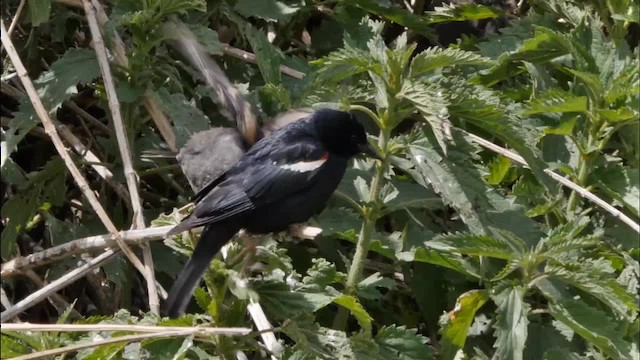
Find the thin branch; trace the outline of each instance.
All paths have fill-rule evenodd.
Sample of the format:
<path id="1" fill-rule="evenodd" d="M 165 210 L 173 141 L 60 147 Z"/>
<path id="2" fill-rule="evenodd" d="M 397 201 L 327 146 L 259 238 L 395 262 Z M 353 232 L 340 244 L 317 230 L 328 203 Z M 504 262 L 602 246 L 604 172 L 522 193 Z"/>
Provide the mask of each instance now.
<path id="1" fill-rule="evenodd" d="M 7 34 L 10 37 L 14 29 L 18 22 L 25 4 L 27 2 L 24 0 L 20 0 L 20 2 L 15 14 L 9 27 Z"/>
<path id="2" fill-rule="evenodd" d="M 143 325 L 121 324 L 42 324 L 26 323 L 14 324 L 10 323 L 6 324 L 2 323 L 0 326 L 3 331 L 21 331 L 44 332 L 48 331 L 63 332 L 90 332 L 113 331 L 121 331 L 145 333 L 161 333 L 173 331 L 186 331 L 191 334 L 216 335 L 241 336 L 251 334 L 252 329 L 248 328 L 240 328 L 207 327 L 201 326 L 191 327 L 169 326 L 157 326 Z"/>
<path id="3" fill-rule="evenodd" d="M 240 49 L 231 46 L 227 44 L 222 44 L 222 50 L 224 54 L 234 57 L 253 64 L 257 64 L 256 55 L 250 52 Z M 281 73 L 297 79 L 303 79 L 306 74 L 281 64 L 280 69 Z"/>
<path id="4" fill-rule="evenodd" d="M 68 272 L 64 275 L 37 291 L 31 294 L 10 308 L 3 311 L 0 315 L 0 321 L 5 322 L 42 301 L 53 293 L 59 290 L 81 278 L 87 273 L 100 266 L 118 253 L 118 249 L 109 249 L 102 254 L 81 266 Z"/>
<path id="5" fill-rule="evenodd" d="M 55 307 L 59 314 L 62 314 L 70 305 L 61 295 L 56 292 L 52 292 L 48 297 L 51 304 Z M 46 283 L 32 270 L 26 270 L 23 274 L 37 286 L 40 288 L 46 287 Z M 71 314 L 74 318 L 81 319 L 82 315 L 75 309 L 71 309 Z"/>
<path id="6" fill-rule="evenodd" d="M 0 278 L 6 279 L 16 275 L 21 271 L 38 267 L 72 256 L 88 252 L 98 251 L 110 247 L 117 246 L 116 242 L 111 234 L 104 234 L 79 239 L 72 241 L 38 252 L 22 257 L 17 257 L 2 264 L 0 270 Z M 174 225 L 166 225 L 168 226 L 152 227 L 140 230 L 133 230 L 123 231 L 117 234 L 122 240 L 128 244 L 138 244 L 144 241 L 151 241 L 164 239 L 166 234 Z M 307 226 L 297 225 L 290 228 L 289 234 L 294 237 L 309 240 L 313 239 L 323 230 L 319 228 Z M 196 234 L 200 232 L 202 228 L 191 230 Z"/>
<path id="7" fill-rule="evenodd" d="M 100 69 L 102 74 L 108 101 L 108 105 L 111 113 L 116 134 L 117 141 L 123 165 L 124 171 L 133 211 L 133 224 L 136 229 L 142 229 L 146 227 L 143 216 L 142 202 L 139 195 L 138 188 L 138 177 L 132 165 L 131 153 L 123 120 L 121 115 L 120 106 L 115 88 L 115 84 L 110 69 L 106 51 L 93 6 L 89 0 L 83 0 L 84 7 Z M 142 243 L 142 248 L 144 263 L 144 270 L 143 274 L 147 283 L 150 311 L 159 315 L 159 300 L 156 285 L 155 275 L 151 250 L 148 243 Z"/>
<path id="8" fill-rule="evenodd" d="M 572 190 L 581 196 L 591 201 L 627 225 L 636 232 L 640 234 L 640 225 L 623 213 L 585 188 L 560 175 L 549 169 L 544 169 L 545 173 L 558 182 Z M 488 149 L 504 156 L 524 166 L 528 166 L 525 160 L 518 154 L 507 149 L 501 147 L 489 141 L 478 136 L 459 129 L 461 131 L 470 137 L 476 143 Z"/>

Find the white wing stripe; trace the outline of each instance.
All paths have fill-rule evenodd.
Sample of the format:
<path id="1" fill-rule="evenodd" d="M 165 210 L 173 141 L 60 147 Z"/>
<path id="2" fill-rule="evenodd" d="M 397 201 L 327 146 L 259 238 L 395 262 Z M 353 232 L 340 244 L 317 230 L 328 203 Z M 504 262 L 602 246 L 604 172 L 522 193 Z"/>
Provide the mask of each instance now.
<path id="1" fill-rule="evenodd" d="M 287 170 L 304 173 L 304 172 L 308 172 L 313 171 L 319 168 L 325 163 L 327 159 L 321 159 L 315 161 L 305 162 L 303 161 L 292 164 L 288 164 L 282 165 L 280 167 Z"/>

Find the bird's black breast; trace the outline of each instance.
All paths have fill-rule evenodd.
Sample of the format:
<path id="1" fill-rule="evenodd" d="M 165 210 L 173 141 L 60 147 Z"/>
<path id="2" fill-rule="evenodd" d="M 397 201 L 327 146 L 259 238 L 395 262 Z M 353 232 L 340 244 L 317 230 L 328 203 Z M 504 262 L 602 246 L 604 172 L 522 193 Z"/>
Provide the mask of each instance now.
<path id="1" fill-rule="evenodd" d="M 321 211 L 341 181 L 347 166 L 348 160 L 344 158 L 330 155 L 328 160 L 314 177 L 315 181 L 309 187 L 290 194 L 276 202 L 265 204 L 254 209 L 245 221 L 245 229 L 253 233 L 259 234 L 286 230 L 289 225 L 305 222 L 312 216 Z"/>

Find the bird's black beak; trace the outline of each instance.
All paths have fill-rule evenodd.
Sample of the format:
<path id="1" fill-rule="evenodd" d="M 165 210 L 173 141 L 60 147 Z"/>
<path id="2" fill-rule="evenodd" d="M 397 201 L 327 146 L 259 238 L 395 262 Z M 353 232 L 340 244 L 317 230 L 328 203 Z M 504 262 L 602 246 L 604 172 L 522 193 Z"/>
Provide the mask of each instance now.
<path id="1" fill-rule="evenodd" d="M 382 161 L 382 158 L 380 154 L 368 143 L 364 144 L 362 144 L 358 146 L 361 152 L 368 156 L 378 160 Z"/>

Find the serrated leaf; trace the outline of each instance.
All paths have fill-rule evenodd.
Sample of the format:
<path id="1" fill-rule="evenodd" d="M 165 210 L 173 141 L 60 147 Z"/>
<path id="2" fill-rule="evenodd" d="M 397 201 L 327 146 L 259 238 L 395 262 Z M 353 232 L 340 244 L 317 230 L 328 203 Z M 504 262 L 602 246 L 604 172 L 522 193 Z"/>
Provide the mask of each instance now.
<path id="1" fill-rule="evenodd" d="M 428 11 L 429 17 L 429 22 L 433 24 L 455 21 L 479 20 L 496 18 L 503 13 L 498 9 L 475 3 L 442 3 L 443 6 L 436 6 L 433 11 Z"/>
<path id="2" fill-rule="evenodd" d="M 256 29 L 248 23 L 244 27 L 244 33 L 248 40 L 254 53 L 256 54 L 256 62 L 264 80 L 267 83 L 280 84 L 281 79 L 280 66 L 283 56 L 277 47 L 271 44 L 264 33 Z"/>
<path id="3" fill-rule="evenodd" d="M 32 129 L 38 125 L 39 119 L 32 104 L 27 96 L 21 96 L 19 100 L 20 103 L 18 112 L 14 113 L 14 117 L 8 122 L 6 131 L 2 131 L 2 150 L 0 160 L 0 165 L 3 171 L 2 175 L 6 177 L 5 170 L 5 166 L 8 162 L 9 157 L 13 152 L 17 150 L 18 145 L 21 141 Z"/>
<path id="4" fill-rule="evenodd" d="M 417 329 L 409 329 L 405 326 L 401 326 L 391 325 L 380 328 L 374 339 L 380 349 L 380 355 L 385 359 L 421 360 L 430 359 L 433 357 L 433 353 L 427 344 L 429 339 L 417 333 Z"/>
<path id="5" fill-rule="evenodd" d="M 397 196 L 392 200 L 385 203 L 385 208 L 382 209 L 381 216 L 398 210 L 415 208 L 424 209 L 439 209 L 443 207 L 443 201 L 432 190 L 426 189 L 420 185 L 410 181 L 400 181 L 396 179 L 391 179 L 389 183 L 393 185 L 398 192 Z"/>
<path id="6" fill-rule="evenodd" d="M 51 10 L 51 0 L 31 0 L 28 4 L 30 19 L 32 26 L 36 27 L 42 24 L 48 22 Z"/>
<path id="7" fill-rule="evenodd" d="M 456 353 L 459 349 L 463 349 L 467 338 L 467 332 L 473 321 L 476 313 L 484 304 L 489 298 L 489 293 L 485 290 L 472 290 L 464 293 L 457 298 L 455 307 L 447 316 L 448 321 L 441 329 L 442 338 L 441 343 L 441 356 L 445 359 L 453 359 Z"/>
<path id="8" fill-rule="evenodd" d="M 158 90 L 152 92 L 152 95 L 168 115 L 170 119 L 173 123 L 176 136 L 176 145 L 181 148 L 194 133 L 206 130 L 210 128 L 209 120 L 203 112 L 186 99 L 184 95 L 180 93 L 171 94 L 163 87 Z"/>
<path id="9" fill-rule="evenodd" d="M 402 261 L 414 261 L 427 263 L 444 267 L 457 271 L 472 278 L 481 278 L 479 270 L 466 260 L 462 256 L 444 251 L 421 247 L 416 249 L 412 252 L 405 252 L 397 254 L 398 259 Z"/>
<path id="10" fill-rule="evenodd" d="M 366 0 L 352 0 L 350 3 L 366 11 L 374 14 L 405 27 L 409 28 L 428 38 L 433 36 L 433 30 L 429 25 L 429 21 L 427 17 L 419 16 L 398 7 L 393 6 L 391 3 L 379 3 Z"/>
<path id="11" fill-rule="evenodd" d="M 258 17 L 267 20 L 288 21 L 300 8 L 291 6 L 281 1 L 271 0 L 256 1 L 250 0 L 240 0 L 235 4 L 234 9 L 244 16 L 249 17 Z"/>
<path id="12" fill-rule="evenodd" d="M 620 316 L 628 318 L 639 309 L 635 298 L 628 293 L 616 280 L 608 275 L 606 269 L 583 266 L 589 263 L 587 261 L 582 263 L 567 263 L 562 266 L 547 265 L 544 271 L 551 276 L 586 292 L 604 303 Z"/>
<path id="13" fill-rule="evenodd" d="M 624 167 L 620 165 L 616 165 L 608 168 L 598 169 L 595 174 L 599 185 L 610 197 L 619 202 L 627 209 L 633 213 L 636 217 L 640 216 L 640 170 L 629 167 Z"/>
<path id="14" fill-rule="evenodd" d="M 362 329 L 364 329 L 367 333 L 371 333 L 371 323 L 373 319 L 367 312 L 364 308 L 356 298 L 352 296 L 343 295 L 334 299 L 333 302 L 349 310 L 351 314 L 355 317 Z"/>
<path id="15" fill-rule="evenodd" d="M 507 174 L 510 168 L 511 162 L 509 158 L 503 156 L 499 156 L 497 160 L 492 162 L 489 167 L 490 172 L 487 178 L 487 182 L 491 185 L 499 185 L 503 180 Z"/>
<path id="16" fill-rule="evenodd" d="M 493 62 L 488 58 L 484 57 L 476 53 L 453 48 L 447 48 L 431 47 L 415 56 L 411 62 L 410 73 L 411 78 L 420 76 L 437 69 L 448 67 L 466 65 L 489 65 Z"/>
<path id="17" fill-rule="evenodd" d="M 565 299 L 560 302 L 550 302 L 549 309 L 554 317 L 573 329 L 577 334 L 596 346 L 613 359 L 633 359 L 632 355 L 631 344 L 624 340 L 624 333 L 619 329 L 618 323 L 604 313 L 587 305 L 584 301 L 568 299 Z"/>
<path id="18" fill-rule="evenodd" d="M 370 53 L 364 50 L 345 45 L 344 47 L 331 53 L 324 57 L 310 63 L 319 67 L 318 74 L 321 79 L 331 82 L 338 82 L 348 77 L 371 70 L 375 67 L 380 67 Z"/>
<path id="19" fill-rule="evenodd" d="M 62 103 L 73 95 L 77 93 L 77 85 L 80 83 L 88 83 L 100 76 L 99 66 L 94 52 L 88 49 L 78 48 L 71 48 L 59 59 L 51 64 L 49 71 L 43 73 L 34 83 L 45 108 L 51 113 L 56 110 Z"/>
<path id="20" fill-rule="evenodd" d="M 523 353 L 528 334 L 528 320 L 527 316 L 529 305 L 524 301 L 523 297 L 525 290 L 520 287 L 511 287 L 504 290 L 499 294 L 495 296 L 494 300 L 498 308 L 496 322 L 494 326 L 496 330 L 496 341 L 493 345 L 497 352 L 493 355 L 505 360 L 523 360 Z"/>
<path id="21" fill-rule="evenodd" d="M 423 177 L 418 182 L 422 181 L 431 184 L 436 192 L 440 193 L 444 202 L 453 206 L 458 212 L 464 222 L 474 234 L 486 234 L 491 233 L 491 229 L 500 228 L 506 229 L 512 232 L 529 244 L 536 244 L 541 235 L 532 220 L 526 217 L 521 209 L 514 208 L 513 204 L 505 200 L 484 182 L 474 165 L 469 161 L 468 154 L 462 152 L 462 146 L 467 145 L 466 139 L 454 135 L 458 147 L 450 149 L 446 159 L 434 149 L 429 137 L 423 138 L 408 147 L 409 153 L 417 171 L 409 172 L 414 177 Z"/>
<path id="22" fill-rule="evenodd" d="M 526 115 L 550 112 L 557 112 L 561 113 L 570 112 L 585 112 L 588 110 L 587 105 L 587 98 L 584 96 L 576 96 L 566 93 L 555 91 L 550 91 L 532 100 L 528 105 L 524 112 Z"/>
<path id="23" fill-rule="evenodd" d="M 324 290 L 326 286 L 342 280 L 346 275 L 337 271 L 335 265 L 323 258 L 314 258 L 312 261 L 312 265 L 307 271 L 307 275 L 301 280 L 305 286 L 313 286 L 319 288 L 320 290 Z"/>
<path id="24" fill-rule="evenodd" d="M 616 109 L 598 109 L 597 111 L 599 115 L 609 122 L 616 123 L 614 122 L 634 121 L 638 119 L 638 114 L 628 107 L 624 107 Z"/>
<path id="25" fill-rule="evenodd" d="M 524 245 L 522 242 L 514 244 L 501 238 L 481 235 L 476 235 L 465 233 L 458 233 L 454 234 L 439 235 L 431 241 L 425 242 L 426 246 L 433 249 L 445 251 L 455 252 L 466 255 L 485 256 L 508 260 L 516 258 L 523 255 Z"/>
<path id="26" fill-rule="evenodd" d="M 100 346 L 94 349 L 88 356 L 82 357 L 83 360 L 105 360 L 116 359 L 126 346 L 127 342 L 122 342 L 118 343 L 105 345 Z"/>

